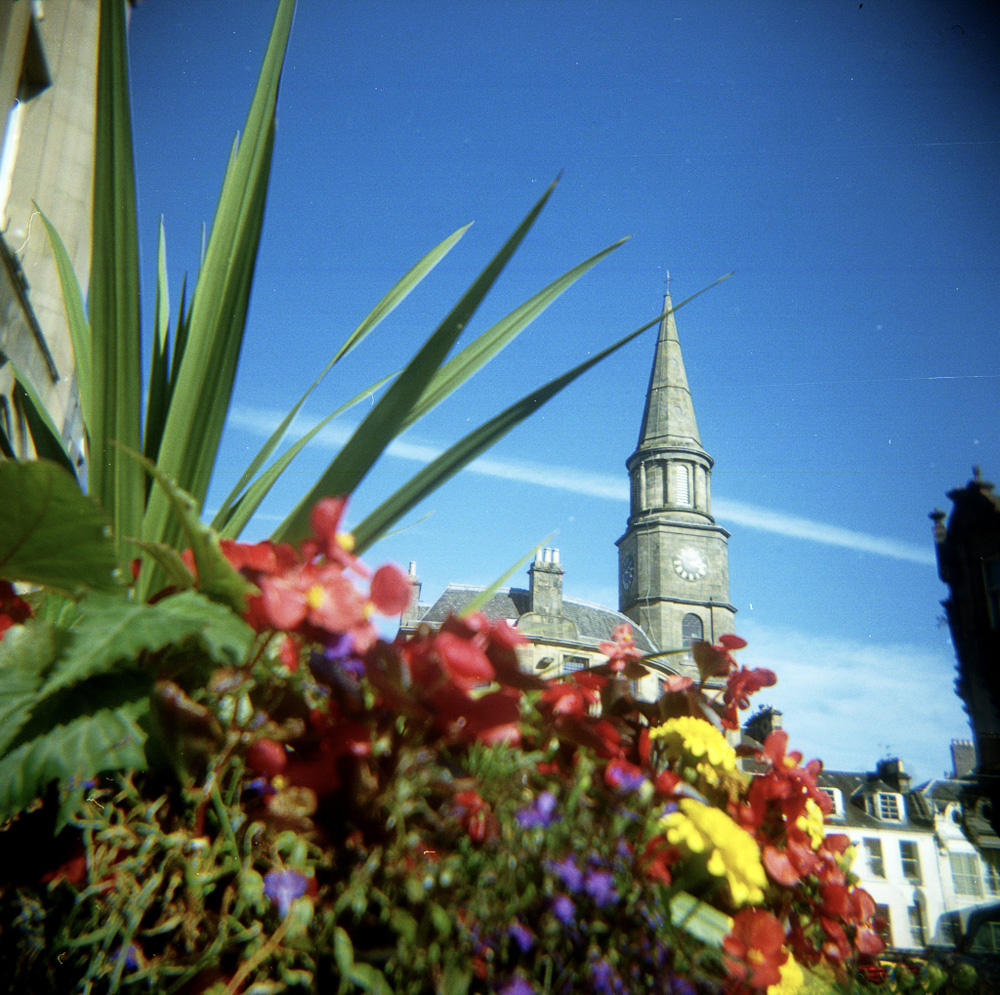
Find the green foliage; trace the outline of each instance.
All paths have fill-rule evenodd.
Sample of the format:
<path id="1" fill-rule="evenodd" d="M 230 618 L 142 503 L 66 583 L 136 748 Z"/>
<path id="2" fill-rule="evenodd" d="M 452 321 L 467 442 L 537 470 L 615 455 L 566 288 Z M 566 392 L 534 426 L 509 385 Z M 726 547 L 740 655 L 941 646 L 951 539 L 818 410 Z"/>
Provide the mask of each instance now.
<path id="1" fill-rule="evenodd" d="M 115 547 L 111 540 L 108 520 L 96 502 L 81 493 L 74 479 L 59 465 L 46 461 L 20 463 L 12 460 L 0 460 L 0 492 L 4 495 L 0 534 L 0 579 L 19 580 L 72 592 L 82 588 L 111 591 L 122 590 Z"/>
<path id="2" fill-rule="evenodd" d="M 109 513 L 120 560 L 127 538 L 151 554 L 137 588 L 144 598 L 179 573 L 168 551 L 185 539 L 169 489 L 144 486 L 141 469 L 128 454 L 138 451 L 202 507 L 215 461 L 242 343 L 270 168 L 278 87 L 294 0 L 279 0 L 274 26 L 244 129 L 233 148 L 208 241 L 189 304 L 182 293 L 171 344 L 165 237 L 160 223 L 156 291 L 144 426 L 141 422 L 141 395 L 138 254 L 123 11 L 117 0 L 102 0 L 101 9 L 91 280 L 86 306 L 64 245 L 52 223 L 42 214 L 57 264 L 74 351 L 88 455 L 88 491 Z M 579 278 L 624 241 L 618 241 L 567 271 L 450 358 L 446 356 L 539 214 L 551 187 L 401 373 L 381 379 L 338 408 L 269 465 L 265 466 L 305 401 L 333 365 L 359 345 L 442 260 L 467 230 L 467 224 L 440 243 L 400 278 L 339 348 L 328 365 L 261 448 L 219 510 L 212 525 L 225 537 L 236 538 L 279 476 L 307 442 L 327 421 L 392 379 L 396 379 L 325 472 L 276 531 L 275 538 L 294 540 L 305 534 L 307 510 L 322 496 L 349 493 L 372 467 L 391 440 L 463 384 Z M 377 539 L 402 514 L 592 364 L 592 360 L 504 413 L 500 432 L 496 418 L 451 451 L 447 464 L 406 484 L 392 506 L 367 519 L 365 545 Z M 40 402 L 23 387 L 25 410 L 38 453 L 70 464 Z M 5 455 L 13 455 L 8 440 L 0 440 Z"/>
<path id="3" fill-rule="evenodd" d="M 104 770 L 142 769 L 150 762 L 145 747 L 147 732 L 138 726 L 150 716 L 150 693 L 159 674 L 184 670 L 197 673 L 199 664 L 231 665 L 246 659 L 254 634 L 238 615 L 191 589 L 149 605 L 98 591 L 83 596 L 59 626 L 39 618 L 9 630 L 0 646 L 0 819 L 10 816 L 44 793 L 50 782 L 58 781 L 64 791 Z M 176 650 L 184 650 L 183 662 L 179 661 Z"/>

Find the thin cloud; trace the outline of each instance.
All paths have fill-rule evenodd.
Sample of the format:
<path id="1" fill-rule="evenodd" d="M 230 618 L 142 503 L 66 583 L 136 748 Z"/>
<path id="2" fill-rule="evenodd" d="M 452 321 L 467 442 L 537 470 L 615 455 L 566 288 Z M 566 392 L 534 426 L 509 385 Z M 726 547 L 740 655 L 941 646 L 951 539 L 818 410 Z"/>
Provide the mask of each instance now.
<path id="1" fill-rule="evenodd" d="M 942 775 L 950 766 L 949 744 L 952 738 L 970 738 L 968 723 L 954 689 L 955 659 L 943 645 L 940 652 L 901 642 L 864 642 L 836 637 L 823 637 L 779 627 L 764 626 L 741 614 L 740 633 L 750 645 L 738 655 L 740 664 L 769 667 L 779 676 L 777 685 L 760 693 L 754 701 L 782 710 L 791 748 L 799 750 L 807 757 L 819 757 L 829 769 L 871 771 L 878 760 L 887 756 L 899 757 L 920 780 Z"/>
<path id="2" fill-rule="evenodd" d="M 930 566 L 935 564 L 935 556 L 932 550 L 731 500 L 717 499 L 713 504 L 714 515 L 722 521 L 785 536 Z M 469 465 L 464 472 L 558 490 L 582 496 L 622 502 L 629 501 L 629 483 L 621 477 L 517 460 L 507 460 L 484 456 Z M 230 413 L 231 424 L 260 437 L 268 437 L 284 416 L 274 411 L 237 407 Z M 392 441 L 385 453 L 390 457 L 427 464 L 445 450 L 430 444 L 403 439 Z M 310 444 L 318 448 L 339 449 L 354 430 L 355 425 L 333 424 L 320 431 Z M 297 438 L 308 430 L 306 420 L 296 418 L 289 431 L 289 438 Z"/>

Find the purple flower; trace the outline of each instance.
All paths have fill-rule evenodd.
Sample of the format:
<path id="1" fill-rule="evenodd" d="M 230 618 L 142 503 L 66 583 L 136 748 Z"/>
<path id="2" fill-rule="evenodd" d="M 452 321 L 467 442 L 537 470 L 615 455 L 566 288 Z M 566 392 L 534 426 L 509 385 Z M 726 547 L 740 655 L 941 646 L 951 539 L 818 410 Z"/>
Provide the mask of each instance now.
<path id="1" fill-rule="evenodd" d="M 511 979 L 503 988 L 499 989 L 498 995 L 535 995 L 535 988 L 522 974 L 516 974 Z"/>
<path id="2" fill-rule="evenodd" d="M 583 888 L 599 908 L 603 908 L 616 902 L 618 897 L 613 885 L 613 875 L 607 871 L 590 870 L 583 881 Z"/>
<path id="3" fill-rule="evenodd" d="M 287 915 L 293 901 L 305 894 L 309 882 L 306 877 L 293 870 L 271 870 L 264 876 L 264 894 L 277 904 L 282 919 Z"/>
<path id="4" fill-rule="evenodd" d="M 574 922 L 575 914 L 575 908 L 571 899 L 565 895 L 558 895 L 551 901 L 551 910 L 556 919 L 565 926 L 569 926 Z"/>
<path id="5" fill-rule="evenodd" d="M 540 793 L 531 805 L 518 811 L 516 815 L 517 821 L 523 828 L 546 827 L 556 819 L 555 810 L 557 799 L 553 793 L 547 790 Z"/>
<path id="6" fill-rule="evenodd" d="M 552 874 L 556 875 L 571 892 L 579 891 L 583 885 L 583 877 L 582 873 L 577 865 L 575 855 L 569 854 L 561 861 L 551 861 L 547 862 L 547 868 Z"/>
<path id="7" fill-rule="evenodd" d="M 606 782 L 617 791 L 624 794 L 638 789 L 645 780 L 645 775 L 639 767 L 622 760 L 616 760 L 609 763 L 605 773 Z"/>
<path id="8" fill-rule="evenodd" d="M 139 949 L 135 944 L 131 944 L 125 949 L 119 948 L 113 956 L 116 958 L 124 958 L 124 966 L 126 970 L 135 970 L 141 966 L 141 957 Z"/>
<path id="9" fill-rule="evenodd" d="M 670 987 L 671 995 L 697 995 L 697 990 L 694 984 L 687 979 L 677 976 L 673 976 L 670 981 Z"/>
<path id="10" fill-rule="evenodd" d="M 601 959 L 592 964 L 591 971 L 594 990 L 602 995 L 625 995 L 625 989 L 621 978 L 605 960 Z"/>
<path id="11" fill-rule="evenodd" d="M 507 933 L 514 941 L 522 953 L 526 953 L 532 948 L 534 941 L 532 934 L 528 929 L 519 922 L 516 921 L 507 927 Z"/>
<path id="12" fill-rule="evenodd" d="M 312 653 L 309 660 L 309 669 L 317 680 L 332 687 L 339 686 L 346 691 L 356 691 L 358 682 L 365 674 L 364 663 L 357 654 L 352 637 L 348 634 L 334 635 L 321 653 Z"/>

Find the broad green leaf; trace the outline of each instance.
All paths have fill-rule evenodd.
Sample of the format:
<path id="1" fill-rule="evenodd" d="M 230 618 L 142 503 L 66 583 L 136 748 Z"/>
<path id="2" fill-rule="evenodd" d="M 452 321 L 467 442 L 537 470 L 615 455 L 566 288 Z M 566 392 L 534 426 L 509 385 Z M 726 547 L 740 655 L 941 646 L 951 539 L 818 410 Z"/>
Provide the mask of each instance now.
<path id="1" fill-rule="evenodd" d="M 253 635 L 249 627 L 226 607 L 213 602 L 196 591 L 189 590 L 151 604 L 94 592 L 80 600 L 80 617 L 72 632 L 72 640 L 52 669 L 40 692 L 43 698 L 109 670 L 118 662 L 137 660 L 143 653 L 153 652 L 192 636 L 202 637 L 212 656 L 219 663 L 230 664 L 243 661 Z"/>
<path id="2" fill-rule="evenodd" d="M 557 534 L 554 531 L 514 564 L 492 583 L 469 602 L 459 613 L 459 617 L 464 617 L 481 608 L 515 573 L 519 573 L 526 563 L 534 557 L 539 549 L 543 548 Z"/>
<path id="3" fill-rule="evenodd" d="M 0 578 L 48 586 L 71 592 L 83 587 L 108 591 L 121 590 L 115 546 L 110 538 L 107 519 L 95 501 L 81 492 L 74 479 L 61 467 L 49 461 L 18 462 L 0 460 L 0 494 L 5 495 L 0 510 Z"/>
<path id="4" fill-rule="evenodd" d="M 732 920 L 724 913 L 684 892 L 677 892 L 670 897 L 669 904 L 672 923 L 681 927 L 701 942 L 716 948 L 721 947 L 723 939 L 732 930 Z"/>
<path id="5" fill-rule="evenodd" d="M 5 752 L 30 717 L 46 672 L 59 652 L 55 629 L 52 625 L 31 619 L 26 625 L 9 627 L 0 643 L 0 757 Z"/>
<path id="6" fill-rule="evenodd" d="M 323 496 L 351 494 L 396 434 L 425 390 L 456 340 L 534 223 L 554 189 L 553 182 L 499 251 L 409 363 L 376 406 L 359 426 L 317 482 L 302 499 L 273 535 L 276 540 L 297 543 L 309 533 L 308 516 L 313 505 Z"/>
<path id="7" fill-rule="evenodd" d="M 60 465 L 76 479 L 76 468 L 66 449 L 60 433 L 53 422 L 46 407 L 41 401 L 28 379 L 22 375 L 17 367 L 11 362 L 14 379 L 14 389 L 12 393 L 15 411 L 22 416 L 28 428 L 37 458 L 50 460 Z"/>
<path id="8" fill-rule="evenodd" d="M 78 393 L 84 425 L 89 427 L 91 418 L 91 394 L 93 390 L 90 329 L 85 313 L 82 292 L 64 243 L 53 225 L 42 211 L 34 205 L 45 227 L 53 252 L 59 278 L 63 302 L 72 344 Z"/>
<path id="9" fill-rule="evenodd" d="M 232 391 L 243 335 L 261 228 L 274 138 L 274 114 L 282 63 L 294 7 L 293 0 L 280 0 L 273 29 L 242 137 L 230 160 L 193 296 L 183 357 L 179 365 L 158 459 L 159 465 L 201 504 L 206 495 Z M 151 493 L 143 525 L 143 540 L 172 543 L 178 535 L 166 496 L 155 488 Z"/>
<path id="10" fill-rule="evenodd" d="M 163 544 L 133 539 L 129 541 L 152 558 L 165 574 L 169 585 L 183 591 L 195 586 L 196 578 L 184 561 L 182 555 L 174 547 Z"/>
<path id="11" fill-rule="evenodd" d="M 91 339 L 91 378 L 88 423 L 88 493 L 98 499 L 112 519 L 116 538 L 140 534 L 145 485 L 142 469 L 126 458 L 117 444 L 138 451 L 141 447 L 141 404 L 139 267 L 134 170 L 129 102 L 125 10 L 121 0 L 100 0 L 91 263 L 88 305 Z"/>
<path id="12" fill-rule="evenodd" d="M 306 400 L 334 365 L 351 351 L 386 317 L 393 311 L 452 248 L 470 226 L 466 225 L 448 237 L 428 253 L 397 282 L 351 334 L 320 374 L 289 412 L 265 443 L 222 504 L 213 523 L 216 528 L 224 521 L 228 521 L 229 509 L 266 461 L 281 439 Z"/>
<path id="13" fill-rule="evenodd" d="M 144 747 L 146 736 L 138 721 L 148 709 L 148 701 L 140 699 L 111 708 L 100 708 L 91 715 L 82 715 L 64 724 L 55 725 L 47 732 L 21 744 L 0 760 L 0 820 L 18 812 L 43 795 L 48 785 L 55 780 L 67 791 L 104 771 L 142 769 L 146 764 Z M 57 829 L 64 823 L 69 813 L 64 805 Z"/>
<path id="14" fill-rule="evenodd" d="M 201 521 L 198 504 L 193 497 L 182 489 L 160 468 L 136 453 L 132 454 L 148 471 L 159 486 L 157 491 L 163 494 L 176 515 L 193 557 L 198 579 L 199 590 L 212 599 L 231 606 L 241 613 L 245 609 L 245 596 L 255 589 L 226 558 L 221 549 L 218 535 L 212 528 Z M 143 564 L 139 585 L 143 596 L 149 593 L 151 583 L 156 575 L 156 568 L 147 563 Z"/>
<path id="15" fill-rule="evenodd" d="M 356 550 L 361 553 L 385 533 L 391 525 L 443 483 L 486 450 L 573 381 L 648 329 L 704 291 L 702 290 L 539 389 L 523 398 L 472 432 L 426 466 L 363 520 L 353 532 Z M 726 276 L 710 285 L 714 286 Z"/>
<path id="16" fill-rule="evenodd" d="M 212 526 L 217 529 L 223 538 L 237 538 L 243 530 L 280 475 L 304 447 L 333 419 L 362 400 L 371 396 L 396 374 L 392 374 L 383 378 L 354 397 L 322 420 L 293 444 L 230 505 L 225 515 L 221 511 L 213 518 Z"/>
<path id="17" fill-rule="evenodd" d="M 578 265 L 550 284 L 474 340 L 440 368 L 401 427 L 401 432 L 425 415 L 487 363 L 545 310 L 557 298 L 593 266 L 623 244 L 628 239 L 621 239 Z"/>

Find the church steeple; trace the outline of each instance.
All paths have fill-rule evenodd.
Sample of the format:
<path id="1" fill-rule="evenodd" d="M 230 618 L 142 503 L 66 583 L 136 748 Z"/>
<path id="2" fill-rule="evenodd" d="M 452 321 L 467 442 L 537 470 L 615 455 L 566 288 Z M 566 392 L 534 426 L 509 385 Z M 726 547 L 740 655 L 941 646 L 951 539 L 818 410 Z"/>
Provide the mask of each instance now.
<path id="1" fill-rule="evenodd" d="M 648 450 L 677 445 L 702 448 L 680 347 L 669 291 L 665 293 L 663 310 L 666 315 L 661 322 L 637 448 Z"/>
<path id="2" fill-rule="evenodd" d="M 711 514 L 710 480 L 713 461 L 701 443 L 673 313 L 666 313 L 660 325 L 637 447 L 627 463 L 631 484 L 631 506 L 626 532 L 618 541 L 620 553 L 620 610 L 642 626 L 662 650 L 675 649 L 701 638 L 715 641 L 720 634 L 733 631 L 734 608 L 729 602 L 727 531 L 716 524 Z M 665 293 L 664 312 L 672 310 L 669 292 Z"/>

